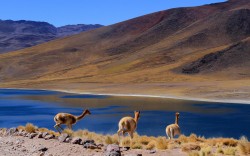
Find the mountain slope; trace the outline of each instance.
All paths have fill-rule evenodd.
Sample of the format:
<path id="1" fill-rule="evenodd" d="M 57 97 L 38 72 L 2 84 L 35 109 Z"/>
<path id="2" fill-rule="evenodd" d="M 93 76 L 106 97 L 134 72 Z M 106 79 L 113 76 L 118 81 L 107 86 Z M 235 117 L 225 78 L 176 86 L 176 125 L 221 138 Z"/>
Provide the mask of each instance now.
<path id="1" fill-rule="evenodd" d="M 69 25 L 57 28 L 50 24 L 45 22 L 26 21 L 24 20 L 17 21 L 7 20 L 0 20 L 0 53 L 16 50 L 24 48 L 29 47 L 49 41 L 61 37 L 63 37 L 76 34 L 85 31 L 101 27 L 101 25 L 86 25 L 82 24 L 76 25 Z"/>
<path id="2" fill-rule="evenodd" d="M 85 84 L 112 84 L 116 83 L 137 84 L 154 83 L 173 84 L 179 86 L 189 86 L 189 89 L 178 88 L 173 91 L 183 94 L 190 94 L 191 83 L 201 83 L 208 87 L 207 83 L 215 84 L 220 81 L 223 87 L 227 81 L 230 86 L 232 81 L 243 81 L 246 83 L 250 82 L 250 72 L 248 69 L 249 62 L 250 8 L 250 1 L 246 0 L 229 0 L 231 1 L 197 7 L 172 9 L 143 16 L 109 26 L 104 27 L 61 39 L 42 44 L 29 48 L 6 54 L 0 55 L 0 81 L 4 82 L 5 86 L 36 86 L 47 86 L 53 84 L 54 88 L 64 88 L 68 83 L 71 86 L 79 87 Z M 165 87 L 156 89 L 166 91 Z M 193 89 L 192 93 L 196 92 L 200 89 Z M 201 86 L 201 84 L 195 84 L 194 86 Z"/>

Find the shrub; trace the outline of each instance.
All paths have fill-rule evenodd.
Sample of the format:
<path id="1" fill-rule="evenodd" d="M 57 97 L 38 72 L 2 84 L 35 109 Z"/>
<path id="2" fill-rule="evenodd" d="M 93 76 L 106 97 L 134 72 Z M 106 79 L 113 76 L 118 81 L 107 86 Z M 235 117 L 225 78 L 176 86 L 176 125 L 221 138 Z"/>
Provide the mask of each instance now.
<path id="1" fill-rule="evenodd" d="M 250 144 L 247 138 L 243 136 L 244 137 L 241 137 L 238 143 L 238 148 L 241 154 L 246 155 L 250 154 Z"/>
<path id="2" fill-rule="evenodd" d="M 157 143 L 153 140 L 154 141 L 150 141 L 147 145 L 146 148 L 147 150 L 151 150 L 155 148 L 156 144 Z"/>
<path id="3" fill-rule="evenodd" d="M 201 148 L 200 153 L 201 156 L 209 156 L 211 153 L 211 147 L 208 146 L 208 147 Z"/>
<path id="4" fill-rule="evenodd" d="M 62 133 L 65 133 L 69 135 L 69 136 L 73 136 L 73 130 L 66 128 L 68 129 L 64 129 Z"/>
<path id="5" fill-rule="evenodd" d="M 236 153 L 236 148 L 234 147 L 225 147 L 227 148 L 223 149 L 223 153 L 226 155 L 235 155 Z"/>
<path id="6" fill-rule="evenodd" d="M 132 145 L 132 149 L 142 149 L 143 148 L 141 144 L 137 143 L 136 143 Z"/>
<path id="7" fill-rule="evenodd" d="M 29 133 L 35 133 L 36 129 L 36 128 L 33 124 L 29 123 L 27 123 L 25 127 L 25 131 Z"/>
<path id="8" fill-rule="evenodd" d="M 165 149 L 168 149 L 168 142 L 165 137 L 159 137 L 161 138 L 157 138 L 156 143 L 156 148 L 159 149 L 163 149 L 161 150 Z"/>

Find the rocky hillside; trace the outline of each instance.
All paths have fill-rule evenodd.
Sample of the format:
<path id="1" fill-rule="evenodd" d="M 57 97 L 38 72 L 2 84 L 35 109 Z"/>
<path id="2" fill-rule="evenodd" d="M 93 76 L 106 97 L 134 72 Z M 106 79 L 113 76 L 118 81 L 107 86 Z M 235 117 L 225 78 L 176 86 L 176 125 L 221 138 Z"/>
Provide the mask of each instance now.
<path id="1" fill-rule="evenodd" d="M 18 21 L 6 20 L 0 20 L 0 53 L 16 50 L 24 48 L 29 47 L 49 41 L 58 38 L 76 34 L 85 31 L 101 27 L 102 26 L 97 24 L 95 25 L 86 25 L 82 24 L 76 25 L 69 25 L 61 27 L 56 28 L 56 27 L 48 23 L 44 22 L 27 21 L 23 20 Z"/>
<path id="2" fill-rule="evenodd" d="M 232 86 L 232 81 L 245 81 L 237 83 L 237 85 L 243 85 L 237 90 L 243 90 L 239 93 L 244 93 L 244 97 L 250 97 L 246 94 L 249 89 L 245 84 L 249 84 L 250 80 L 250 72 L 249 68 L 250 62 L 249 48 L 250 26 L 250 0 L 231 0 L 226 2 L 207 5 L 196 7 L 177 8 L 154 13 L 132 19 L 112 25 L 89 31 L 70 37 L 52 41 L 33 47 L 10 53 L 0 55 L 0 80 L 5 87 L 12 86 L 34 87 L 37 83 L 38 88 L 50 85 L 57 86 L 52 88 L 65 88 L 65 84 L 70 84 L 71 88 L 80 87 L 85 84 L 116 84 L 124 83 L 129 84 L 172 84 L 177 87 L 181 86 L 186 88 L 173 89 L 170 93 L 175 93 L 179 95 L 180 91 L 186 94 L 199 94 L 209 90 L 211 94 L 223 87 L 228 91 L 235 90 L 238 86 Z M 168 92 L 170 88 L 162 88 L 156 90 L 157 93 Z M 220 95 L 220 97 L 227 97 L 235 94 L 228 93 L 228 95 Z M 208 83 L 212 85 L 216 84 L 215 88 L 209 87 Z M 88 87 L 94 91 L 98 88 Z M 142 92 L 151 90 L 144 90 L 138 87 Z M 204 84 L 198 84 L 190 85 L 198 82 Z M 102 92 L 107 92 L 104 87 Z M 196 87 L 190 90 L 194 85 Z M 221 86 L 217 83 L 221 82 Z"/>
<path id="3" fill-rule="evenodd" d="M 76 25 L 68 25 L 60 27 L 57 28 L 57 37 L 63 37 L 71 35 L 77 34 L 81 32 L 90 30 L 95 29 L 103 26 L 98 24 L 93 25 L 91 24 L 87 25 L 83 24 L 78 24 Z"/>

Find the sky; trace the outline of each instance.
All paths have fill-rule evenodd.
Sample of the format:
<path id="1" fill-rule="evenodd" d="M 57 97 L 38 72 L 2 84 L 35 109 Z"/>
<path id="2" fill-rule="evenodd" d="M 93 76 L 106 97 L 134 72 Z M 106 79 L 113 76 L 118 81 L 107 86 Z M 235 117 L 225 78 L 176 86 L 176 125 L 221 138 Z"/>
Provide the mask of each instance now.
<path id="1" fill-rule="evenodd" d="M 12 20 L 23 20 L 42 21 L 50 23 L 56 26 L 61 26 L 71 24 L 96 24 L 109 25 L 133 18 L 147 14 L 155 12 L 172 8 L 181 7 L 197 6 L 201 5 L 227 1 L 225 0 L 0 0 L 0 19 L 3 20 L 11 19 Z"/>

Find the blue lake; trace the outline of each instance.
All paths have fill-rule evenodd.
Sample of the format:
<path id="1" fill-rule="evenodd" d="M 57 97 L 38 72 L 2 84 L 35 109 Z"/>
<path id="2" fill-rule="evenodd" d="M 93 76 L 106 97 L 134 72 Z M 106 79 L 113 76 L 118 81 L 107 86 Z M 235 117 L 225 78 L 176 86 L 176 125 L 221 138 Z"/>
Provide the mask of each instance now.
<path id="1" fill-rule="evenodd" d="M 141 117 L 139 120 L 137 131 L 140 135 L 165 136 L 165 127 L 169 124 L 174 123 L 174 115 L 176 111 L 180 112 L 180 119 L 179 124 L 183 134 L 187 135 L 194 133 L 200 136 L 211 137 L 231 137 L 238 138 L 244 135 L 250 138 L 250 105 L 244 104 L 211 103 L 205 102 L 190 101 L 169 99 L 157 98 L 133 97 L 122 97 L 90 95 L 82 95 L 58 92 L 51 91 L 33 90 L 0 89 L 0 127 L 14 127 L 28 123 L 32 123 L 39 127 L 45 127 L 50 129 L 54 129 L 54 122 L 53 118 L 57 113 L 62 112 L 70 113 L 76 115 L 80 115 L 83 109 L 88 108 L 92 114 L 83 119 L 73 126 L 73 130 L 82 129 L 87 129 L 98 133 L 109 134 L 117 133 L 119 119 L 125 116 L 133 116 L 133 110 L 141 110 Z"/>

